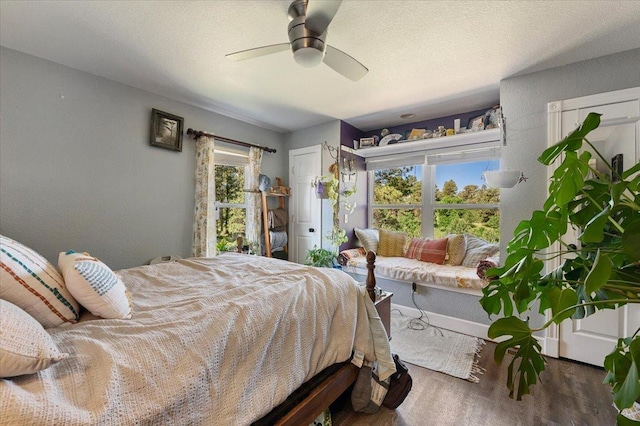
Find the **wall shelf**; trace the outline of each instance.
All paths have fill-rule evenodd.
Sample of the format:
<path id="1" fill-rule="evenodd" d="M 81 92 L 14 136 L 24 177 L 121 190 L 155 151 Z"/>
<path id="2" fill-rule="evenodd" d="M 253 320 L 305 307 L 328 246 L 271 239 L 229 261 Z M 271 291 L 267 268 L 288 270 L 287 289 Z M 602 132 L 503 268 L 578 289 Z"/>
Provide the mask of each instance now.
<path id="1" fill-rule="evenodd" d="M 494 142 L 500 140 L 500 128 L 496 128 L 487 130 L 458 134 L 457 135 L 426 139 L 413 140 L 409 141 L 405 140 L 390 145 L 364 148 L 358 149 L 353 149 L 343 145 L 341 147 L 342 151 L 364 158 L 377 157 L 403 153 L 422 152 L 439 148 L 472 145 L 487 142 Z"/>

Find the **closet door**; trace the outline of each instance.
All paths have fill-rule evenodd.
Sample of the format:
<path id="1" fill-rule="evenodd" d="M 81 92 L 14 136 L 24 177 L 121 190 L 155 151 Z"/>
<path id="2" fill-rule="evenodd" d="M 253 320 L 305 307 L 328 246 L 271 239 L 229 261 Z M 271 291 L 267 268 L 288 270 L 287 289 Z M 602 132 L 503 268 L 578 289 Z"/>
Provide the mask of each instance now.
<path id="1" fill-rule="evenodd" d="M 313 249 L 314 246 L 321 247 L 322 224 L 321 217 L 321 200 L 316 197 L 314 189 L 311 184 L 314 178 L 321 175 L 321 145 L 299 149 L 289 150 L 289 162 L 290 170 L 289 181 L 292 188 L 289 206 L 290 225 L 289 246 L 289 260 L 298 263 L 304 263 L 308 250 Z"/>
<path id="2" fill-rule="evenodd" d="M 580 98 L 565 102 L 565 107 L 575 104 L 575 108 L 562 110 L 561 119 L 562 137 L 567 136 L 591 111 L 602 114 L 600 127 L 589 134 L 588 139 L 598 150 L 609 163 L 615 158 L 622 159 L 624 171 L 637 164 L 640 157 L 640 99 L 616 102 L 608 98 L 606 103 L 599 105 L 587 105 L 598 100 L 597 96 L 591 96 L 581 103 Z M 559 339 L 559 356 L 595 365 L 601 366 L 605 356 L 613 351 L 618 338 L 632 335 L 640 326 L 640 305 L 628 305 L 614 310 L 603 310 L 582 320 L 567 320 L 560 324 Z M 603 160 L 594 156 L 597 169 L 602 172 L 609 173 L 609 169 Z M 577 242 L 578 230 L 574 230 L 572 235 L 566 235 L 564 240 Z"/>

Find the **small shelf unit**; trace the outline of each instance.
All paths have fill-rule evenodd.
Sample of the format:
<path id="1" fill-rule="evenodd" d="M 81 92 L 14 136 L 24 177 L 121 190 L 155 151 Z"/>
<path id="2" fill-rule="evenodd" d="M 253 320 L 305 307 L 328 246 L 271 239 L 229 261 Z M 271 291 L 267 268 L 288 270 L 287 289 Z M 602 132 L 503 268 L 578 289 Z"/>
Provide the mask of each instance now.
<path id="1" fill-rule="evenodd" d="M 268 222 L 268 203 L 267 201 L 268 197 L 278 197 L 278 204 L 280 208 L 285 208 L 285 197 L 288 197 L 288 195 L 279 193 L 274 193 L 262 191 L 261 190 L 262 204 L 263 227 L 266 257 L 272 257 L 271 248 L 270 233 Z M 285 249 L 288 253 L 288 244 Z"/>

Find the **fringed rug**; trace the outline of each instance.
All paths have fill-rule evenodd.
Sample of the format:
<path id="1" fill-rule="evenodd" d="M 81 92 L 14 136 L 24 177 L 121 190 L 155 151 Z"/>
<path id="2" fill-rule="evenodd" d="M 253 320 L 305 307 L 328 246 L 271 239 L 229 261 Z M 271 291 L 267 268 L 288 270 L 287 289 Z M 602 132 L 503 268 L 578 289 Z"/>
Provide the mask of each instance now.
<path id="1" fill-rule="evenodd" d="M 409 324 L 413 317 L 394 311 L 391 314 L 391 346 L 392 352 L 397 353 L 402 361 L 412 364 L 477 383 L 480 381 L 479 376 L 484 370 L 477 365 L 477 360 L 485 342 L 481 339 L 443 329 L 438 329 L 431 327 L 421 330 L 410 329 Z"/>

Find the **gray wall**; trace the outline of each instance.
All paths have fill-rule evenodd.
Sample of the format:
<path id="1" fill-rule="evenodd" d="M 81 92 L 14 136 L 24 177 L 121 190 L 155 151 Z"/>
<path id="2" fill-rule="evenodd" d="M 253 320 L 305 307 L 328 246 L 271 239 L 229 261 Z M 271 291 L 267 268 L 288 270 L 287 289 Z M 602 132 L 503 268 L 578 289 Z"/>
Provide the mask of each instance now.
<path id="1" fill-rule="evenodd" d="M 507 243 L 513 235 L 514 229 L 521 220 L 530 218 L 532 211 L 541 207 L 546 199 L 546 167 L 535 160 L 547 146 L 547 102 L 568 99 L 605 92 L 640 86 L 640 48 L 529 74 L 511 77 L 501 81 L 500 88 L 501 103 L 507 122 L 507 143 L 502 155 L 502 165 L 507 168 L 522 169 L 529 180 L 512 188 L 501 191 L 501 242 L 503 254 Z"/>
<path id="2" fill-rule="evenodd" d="M 0 48 L 0 232 L 35 249 L 55 264 L 59 252 L 71 249 L 90 252 L 115 269 L 143 264 L 156 256 L 174 254 L 189 256 L 191 252 L 194 199 L 194 143 L 184 135 L 182 153 L 149 146 L 151 109 L 155 108 L 184 117 L 185 130 L 190 127 L 278 149 L 276 154 L 264 153 L 263 172 L 271 176 L 279 176 L 286 170 L 287 154 L 283 135 L 236 120 L 9 49 Z"/>
<path id="3" fill-rule="evenodd" d="M 334 121 L 309 128 L 289 133 L 285 135 L 285 145 L 287 150 L 303 148 L 318 145 L 323 145 L 325 141 L 331 146 L 338 148 L 340 141 L 340 120 L 334 120 Z M 333 228 L 333 209 L 329 200 L 322 200 L 322 212 L 321 233 L 322 237 L 321 248 L 331 249 L 331 245 L 325 238 L 327 234 Z M 335 161 L 327 150 L 323 148 L 322 153 L 322 175 L 329 175 L 328 167 Z M 287 170 L 289 169 L 287 153 Z M 288 181 L 288 173 L 285 181 Z"/>

